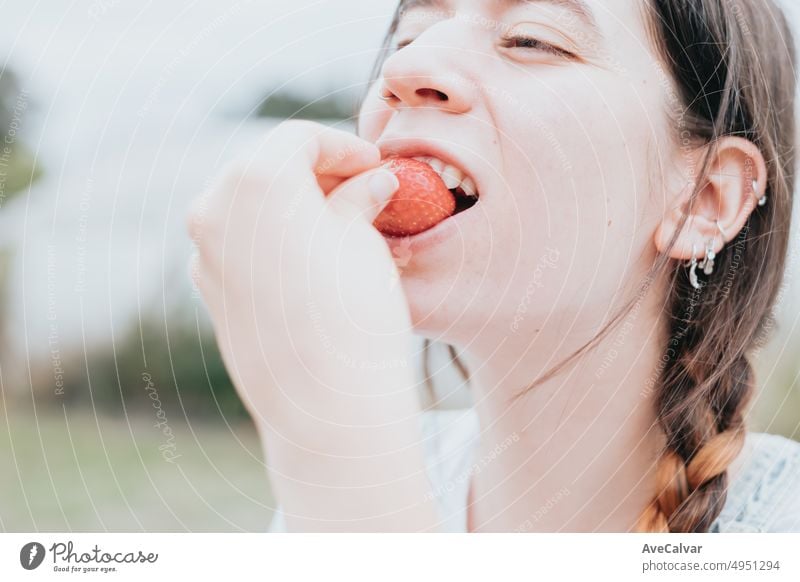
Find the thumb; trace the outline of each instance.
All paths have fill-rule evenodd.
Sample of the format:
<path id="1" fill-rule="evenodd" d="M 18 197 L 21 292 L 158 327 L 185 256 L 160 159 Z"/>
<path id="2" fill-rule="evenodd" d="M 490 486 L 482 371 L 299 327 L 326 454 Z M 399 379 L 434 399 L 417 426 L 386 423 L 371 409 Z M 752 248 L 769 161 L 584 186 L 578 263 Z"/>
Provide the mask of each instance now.
<path id="1" fill-rule="evenodd" d="M 338 213 L 349 218 L 359 216 L 371 223 L 375 220 L 399 187 L 399 182 L 396 176 L 390 171 L 384 168 L 378 168 L 358 175 L 344 182 L 334 189 L 327 197 L 328 204 Z"/>

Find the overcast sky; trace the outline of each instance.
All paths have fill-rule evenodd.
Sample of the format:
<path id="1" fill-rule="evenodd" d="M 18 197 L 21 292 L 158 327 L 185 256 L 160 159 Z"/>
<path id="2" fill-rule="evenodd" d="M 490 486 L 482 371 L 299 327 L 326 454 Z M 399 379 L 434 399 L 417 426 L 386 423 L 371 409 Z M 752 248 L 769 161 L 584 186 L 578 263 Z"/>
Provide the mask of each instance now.
<path id="1" fill-rule="evenodd" d="M 217 0 L 174 1 L 92 0 L 12 0 L 1 5 L 0 60 L 18 71 L 37 104 L 46 108 L 89 101 L 90 108 L 102 112 L 111 102 L 125 109 L 147 109 L 149 113 L 168 112 L 176 103 L 221 108 L 248 105 L 257 96 L 289 80 L 297 87 L 316 93 L 364 83 L 397 0 L 242 0 L 224 3 Z M 797 2 L 786 3 L 796 9 Z"/>
<path id="2" fill-rule="evenodd" d="M 222 2 L 215 0 L 199 0 L 192 2 L 146 2 L 127 0 L 99 0 L 69 3 L 63 0 L 14 0 L 1 8 L 0 58 L 18 72 L 39 105 L 50 106 L 49 98 L 57 96 L 62 104 L 88 98 L 101 103 L 119 99 L 131 106 L 168 107 L 194 90 L 195 97 L 233 102 L 292 79 L 296 85 L 316 92 L 364 82 L 396 1 L 392 0 L 285 0 Z"/>

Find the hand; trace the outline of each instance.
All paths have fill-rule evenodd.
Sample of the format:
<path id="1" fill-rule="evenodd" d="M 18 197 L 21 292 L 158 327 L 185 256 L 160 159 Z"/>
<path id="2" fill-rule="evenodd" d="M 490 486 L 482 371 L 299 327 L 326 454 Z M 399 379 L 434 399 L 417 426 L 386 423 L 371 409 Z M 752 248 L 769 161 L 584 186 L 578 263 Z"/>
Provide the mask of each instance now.
<path id="1" fill-rule="evenodd" d="M 222 354 L 239 391 L 257 421 L 280 422 L 301 409 L 314 415 L 325 412 L 333 423 L 358 421 L 346 412 L 328 409 L 331 391 L 379 391 L 382 386 L 366 385 L 358 379 L 372 368 L 384 369 L 391 364 L 407 363 L 411 325 L 407 305 L 400 287 L 391 283 L 397 276 L 389 248 L 371 223 L 398 184 L 390 172 L 378 168 L 381 156 L 374 145 L 351 135 L 306 122 L 286 122 L 271 133 L 257 154 L 232 166 L 204 205 L 204 212 L 194 212 L 189 224 L 199 252 L 194 278 L 209 308 Z M 372 185 L 385 200 L 376 200 L 369 194 Z M 307 372 L 301 383 L 297 373 Z"/>
<path id="2" fill-rule="evenodd" d="M 390 172 L 379 168 L 380 154 L 374 145 L 355 136 L 307 122 L 286 122 L 273 131 L 255 155 L 232 166 L 207 199 L 202 200 L 190 216 L 189 227 L 198 249 L 192 273 L 210 312 L 219 347 L 235 386 L 256 422 L 273 466 L 273 477 L 290 524 L 307 529 L 339 520 L 359 519 L 362 528 L 380 513 L 422 502 L 427 485 L 424 476 L 418 419 L 419 405 L 409 361 L 412 347 L 410 318 L 391 253 L 372 222 L 399 184 Z M 364 487 L 365 481 L 384 488 L 372 498 L 378 505 L 365 504 L 362 490 L 348 506 L 347 488 Z M 406 529 L 408 522 L 401 517 L 381 521 L 381 527 Z M 414 527 L 431 516 L 428 510 L 412 511 Z M 411 484 L 415 494 L 401 493 L 397 487 Z M 287 504 L 306 517 L 290 518 Z M 329 491 L 330 487 L 344 487 L 345 492 Z"/>

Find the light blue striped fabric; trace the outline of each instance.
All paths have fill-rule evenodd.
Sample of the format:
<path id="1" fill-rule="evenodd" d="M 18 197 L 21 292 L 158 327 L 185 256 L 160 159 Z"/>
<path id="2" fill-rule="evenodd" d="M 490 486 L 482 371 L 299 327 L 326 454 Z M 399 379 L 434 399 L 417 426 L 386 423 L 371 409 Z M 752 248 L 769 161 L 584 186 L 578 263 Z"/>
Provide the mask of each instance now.
<path id="1" fill-rule="evenodd" d="M 800 532 L 800 443 L 777 435 L 750 432 L 747 437 L 747 445 L 742 454 L 744 464 L 738 475 L 731 481 L 726 502 L 722 512 L 710 528 L 710 532 Z"/>
<path id="2" fill-rule="evenodd" d="M 758 532 L 800 532 L 800 443 L 780 436 L 751 432 L 747 435 L 745 447 L 738 461 L 740 465 L 735 476 L 729 484 L 728 496 L 722 512 L 713 523 L 709 531 L 715 533 Z M 440 529 L 447 532 L 466 532 L 466 511 L 470 473 L 475 464 L 473 454 L 480 432 L 477 416 L 472 409 L 443 411 L 429 411 L 422 414 L 423 429 L 426 439 L 426 466 L 431 488 L 437 502 L 441 520 Z M 286 527 L 284 518 L 279 507 L 269 528 L 269 532 L 285 532 Z"/>

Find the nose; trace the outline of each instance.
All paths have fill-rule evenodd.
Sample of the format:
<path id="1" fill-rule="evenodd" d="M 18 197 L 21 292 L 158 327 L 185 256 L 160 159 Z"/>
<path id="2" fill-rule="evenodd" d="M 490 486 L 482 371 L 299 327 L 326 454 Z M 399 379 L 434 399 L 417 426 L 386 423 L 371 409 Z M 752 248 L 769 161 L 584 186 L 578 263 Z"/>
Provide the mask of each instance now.
<path id="1" fill-rule="evenodd" d="M 423 44 L 419 40 L 400 50 L 386 60 L 382 70 L 381 98 L 394 108 L 431 108 L 450 113 L 467 113 L 472 109 L 475 99 L 476 88 L 460 70 L 463 63 L 463 56 L 459 59 L 455 47 L 431 46 L 430 42 Z"/>

